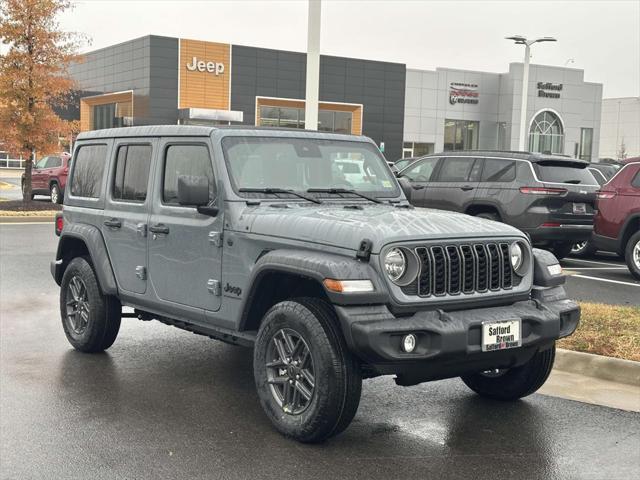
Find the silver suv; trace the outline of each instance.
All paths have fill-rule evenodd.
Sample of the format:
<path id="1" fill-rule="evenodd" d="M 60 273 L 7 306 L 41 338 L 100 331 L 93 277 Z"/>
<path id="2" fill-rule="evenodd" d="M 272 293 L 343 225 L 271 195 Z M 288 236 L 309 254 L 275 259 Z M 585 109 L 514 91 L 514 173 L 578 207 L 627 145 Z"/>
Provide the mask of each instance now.
<path id="1" fill-rule="evenodd" d="M 531 247 L 528 237 L 511 226 L 461 214 L 416 209 L 408 203 L 376 145 L 369 138 L 299 131 L 185 126 L 158 126 L 104 130 L 81 134 L 77 140 L 62 214 L 55 221 L 60 244 L 50 270 L 59 286 L 63 330 L 72 346 L 85 353 L 106 350 L 116 340 L 122 316 L 151 319 L 237 345 L 253 347 L 255 384 L 265 413 L 281 433 L 304 442 L 319 442 L 347 428 L 358 408 L 363 378 L 393 374 L 399 386 L 458 376 L 480 396 L 512 401 L 536 391 L 545 381 L 553 365 L 556 339 L 572 334 L 579 322 L 580 308 L 565 296 L 562 272 L 554 255 Z"/>

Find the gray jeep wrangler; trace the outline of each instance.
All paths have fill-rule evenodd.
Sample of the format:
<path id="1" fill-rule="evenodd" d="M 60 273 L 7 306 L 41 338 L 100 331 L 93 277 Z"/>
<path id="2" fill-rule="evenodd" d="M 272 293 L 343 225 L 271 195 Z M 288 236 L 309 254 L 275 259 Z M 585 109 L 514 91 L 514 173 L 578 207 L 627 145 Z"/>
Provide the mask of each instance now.
<path id="1" fill-rule="evenodd" d="M 466 215 L 411 207 L 376 145 L 369 138 L 334 134 L 235 127 L 157 126 L 104 130 L 80 134 L 76 146 L 62 213 L 55 221 L 60 244 L 50 270 L 61 288 L 60 305 L 63 329 L 73 347 L 86 353 L 106 350 L 116 339 L 122 317 L 155 320 L 233 344 L 253 347 L 255 385 L 265 413 L 281 433 L 304 442 L 320 442 L 347 428 L 358 408 L 362 379 L 393 374 L 402 386 L 458 376 L 477 394 L 500 400 L 514 400 L 534 392 L 545 382 L 553 365 L 556 339 L 572 334 L 580 319 L 579 305 L 566 298 L 560 266 L 553 254 L 532 248 L 525 234 L 508 225 Z"/>

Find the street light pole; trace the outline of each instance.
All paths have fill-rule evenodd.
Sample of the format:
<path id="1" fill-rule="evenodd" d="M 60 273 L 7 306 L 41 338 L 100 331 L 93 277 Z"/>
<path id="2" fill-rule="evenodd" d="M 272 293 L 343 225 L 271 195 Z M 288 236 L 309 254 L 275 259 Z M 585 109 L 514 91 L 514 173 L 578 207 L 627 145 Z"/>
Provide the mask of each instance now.
<path id="1" fill-rule="evenodd" d="M 510 37 L 504 37 L 509 40 L 513 40 L 517 44 L 525 45 L 525 53 L 523 67 L 521 113 L 520 120 L 519 143 L 518 150 L 523 151 L 527 150 L 526 145 L 526 126 L 527 114 L 528 92 L 530 58 L 530 48 L 534 43 L 543 42 L 553 42 L 558 41 L 552 37 L 544 37 L 533 40 L 529 40 L 522 36 L 517 35 Z"/>
<path id="2" fill-rule="evenodd" d="M 308 32 L 307 53 L 306 76 L 305 113 L 305 129 L 310 130 L 318 130 L 318 125 L 319 78 L 320 60 L 320 41 L 321 19 L 321 0 L 308 0 Z"/>

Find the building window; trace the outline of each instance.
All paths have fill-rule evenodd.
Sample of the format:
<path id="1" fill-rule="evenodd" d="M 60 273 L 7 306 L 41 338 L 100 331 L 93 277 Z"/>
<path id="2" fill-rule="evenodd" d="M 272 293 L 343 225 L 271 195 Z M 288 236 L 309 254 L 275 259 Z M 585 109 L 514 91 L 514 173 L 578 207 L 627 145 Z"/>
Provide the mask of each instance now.
<path id="1" fill-rule="evenodd" d="M 305 129 L 305 108 L 260 106 L 260 116 L 259 125 L 262 126 Z M 318 113 L 318 131 L 341 133 L 348 134 L 352 133 L 352 112 L 336 111 L 321 109 Z"/>
<path id="2" fill-rule="evenodd" d="M 407 142 L 404 142 L 403 147 L 403 158 L 419 157 L 434 153 L 434 143 Z"/>
<path id="3" fill-rule="evenodd" d="M 133 124 L 132 111 L 132 101 L 126 101 L 124 102 L 117 102 L 91 106 L 91 129 L 101 129 L 119 127 L 130 126 Z"/>
<path id="4" fill-rule="evenodd" d="M 548 111 L 542 111 L 533 120 L 529 134 L 529 152 L 552 154 L 559 154 L 563 153 L 564 141 L 564 136 L 562 124 L 559 117 L 555 113 Z"/>
<path id="5" fill-rule="evenodd" d="M 447 119 L 445 122 L 444 145 L 444 151 L 475 150 L 478 148 L 478 143 L 479 121 L 473 121 L 453 120 Z"/>
<path id="6" fill-rule="evenodd" d="M 580 146 L 579 157 L 581 160 L 591 161 L 592 155 L 593 128 L 581 128 Z"/>

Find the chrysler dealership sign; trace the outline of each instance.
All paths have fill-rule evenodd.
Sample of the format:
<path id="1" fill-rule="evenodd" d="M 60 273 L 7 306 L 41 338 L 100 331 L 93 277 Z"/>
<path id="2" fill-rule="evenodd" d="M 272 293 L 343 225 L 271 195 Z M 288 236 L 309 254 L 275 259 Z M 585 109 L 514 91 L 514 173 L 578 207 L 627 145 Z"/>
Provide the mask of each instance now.
<path id="1" fill-rule="evenodd" d="M 217 76 L 223 74 L 225 69 L 223 63 L 219 63 L 211 61 L 198 60 L 195 56 L 192 59 L 191 63 L 187 63 L 186 66 L 187 70 L 191 71 L 195 71 L 213 73 Z"/>
<path id="2" fill-rule="evenodd" d="M 479 104 L 478 84 L 474 84 L 451 82 L 449 92 L 449 103 L 454 106 L 456 103 L 471 104 Z"/>

